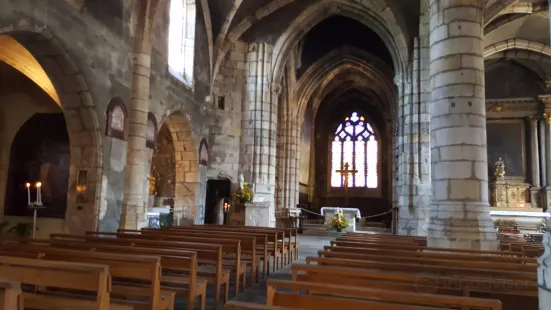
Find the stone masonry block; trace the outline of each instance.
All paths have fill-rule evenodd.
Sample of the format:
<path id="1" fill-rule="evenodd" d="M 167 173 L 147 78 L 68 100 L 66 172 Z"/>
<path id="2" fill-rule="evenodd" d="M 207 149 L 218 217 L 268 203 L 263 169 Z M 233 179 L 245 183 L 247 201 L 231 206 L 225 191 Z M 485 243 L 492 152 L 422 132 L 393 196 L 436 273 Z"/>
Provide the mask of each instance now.
<path id="1" fill-rule="evenodd" d="M 473 174 L 472 168 L 473 166 L 471 161 L 454 161 L 450 162 L 437 162 L 434 166 L 434 180 L 449 179 L 454 179 L 456 178 L 461 179 L 465 179 L 470 178 Z"/>
<path id="2" fill-rule="evenodd" d="M 460 200 L 481 201 L 482 197 L 482 192 L 481 183 L 477 180 L 450 180 L 450 193 L 449 200 Z"/>

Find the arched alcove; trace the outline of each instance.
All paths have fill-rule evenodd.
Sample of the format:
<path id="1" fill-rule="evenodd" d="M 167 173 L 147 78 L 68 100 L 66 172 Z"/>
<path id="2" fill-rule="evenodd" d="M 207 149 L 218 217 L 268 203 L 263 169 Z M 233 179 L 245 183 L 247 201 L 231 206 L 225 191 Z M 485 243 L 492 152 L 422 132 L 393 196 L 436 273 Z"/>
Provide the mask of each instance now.
<path id="1" fill-rule="evenodd" d="M 46 208 L 40 211 L 40 217 L 65 218 L 69 180 L 70 160 L 70 144 L 65 120 L 62 113 L 55 113 L 51 114 L 35 114 L 23 124 L 17 133 L 11 145 L 10 160 L 6 193 L 4 214 L 14 216 L 32 216 L 33 211 L 27 208 L 28 202 L 27 189 L 24 185 L 28 182 L 34 185 L 37 181 L 42 183 L 41 191 L 42 201 Z M 31 200 L 36 202 L 36 188 L 31 188 Z"/>

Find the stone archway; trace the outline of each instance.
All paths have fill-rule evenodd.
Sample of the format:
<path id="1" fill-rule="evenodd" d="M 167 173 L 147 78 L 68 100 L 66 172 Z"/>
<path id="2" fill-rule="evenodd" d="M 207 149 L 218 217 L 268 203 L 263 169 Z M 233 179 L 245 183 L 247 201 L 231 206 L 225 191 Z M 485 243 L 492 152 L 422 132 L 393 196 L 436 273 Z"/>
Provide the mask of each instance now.
<path id="1" fill-rule="evenodd" d="M 187 119 L 181 112 L 175 112 L 166 118 L 162 126 L 166 125 L 171 133 L 174 147 L 175 159 L 174 211 L 176 223 L 183 218 L 188 219 L 192 219 L 198 224 L 201 220 L 203 211 L 199 203 L 199 193 L 201 184 L 201 180 L 199 168 L 198 147 Z"/>
<path id="2" fill-rule="evenodd" d="M 65 217 L 64 230 L 73 233 L 77 233 L 97 229 L 101 191 L 102 157 L 101 132 L 96 112 L 93 108 L 91 95 L 82 73 L 73 62 L 59 41 L 45 30 L 38 32 L 33 31 L 29 28 L 14 29 L 8 32 L 0 33 L 0 60 L 10 65 L 30 78 L 60 105 L 66 121 L 70 144 L 70 167 L 67 206 Z M 76 183 L 79 173 L 84 186 L 85 190 L 77 204 Z"/>

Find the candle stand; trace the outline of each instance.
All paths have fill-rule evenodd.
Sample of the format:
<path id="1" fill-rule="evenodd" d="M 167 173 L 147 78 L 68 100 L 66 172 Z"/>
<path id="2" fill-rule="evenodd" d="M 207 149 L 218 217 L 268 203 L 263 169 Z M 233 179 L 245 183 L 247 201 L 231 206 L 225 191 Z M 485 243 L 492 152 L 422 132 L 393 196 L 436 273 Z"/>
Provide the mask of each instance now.
<path id="1" fill-rule="evenodd" d="M 32 210 L 33 210 L 33 216 L 32 235 L 32 239 L 36 239 L 35 238 L 37 227 L 36 220 L 37 222 L 37 214 L 38 210 L 43 209 L 46 207 L 41 204 L 36 203 L 32 203 L 27 207 Z"/>

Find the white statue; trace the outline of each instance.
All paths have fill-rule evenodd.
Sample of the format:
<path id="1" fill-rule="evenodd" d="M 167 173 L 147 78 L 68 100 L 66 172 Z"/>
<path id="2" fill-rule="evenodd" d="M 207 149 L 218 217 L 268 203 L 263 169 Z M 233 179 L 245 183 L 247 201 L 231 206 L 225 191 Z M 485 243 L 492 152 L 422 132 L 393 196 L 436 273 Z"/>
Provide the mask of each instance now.
<path id="1" fill-rule="evenodd" d="M 243 189 L 244 187 L 245 180 L 244 179 L 244 174 L 241 172 L 240 171 L 238 178 L 239 179 L 240 189 Z"/>

